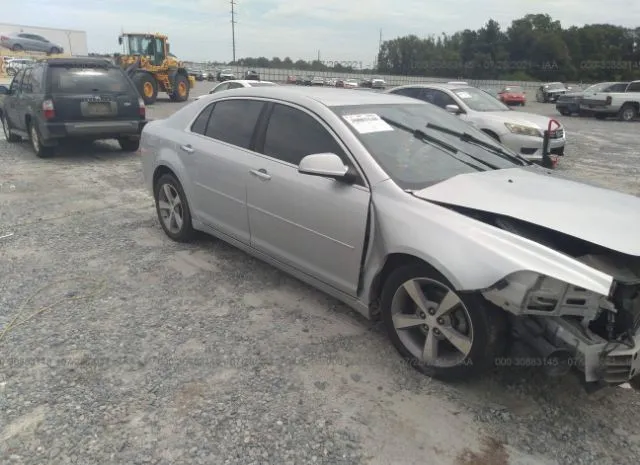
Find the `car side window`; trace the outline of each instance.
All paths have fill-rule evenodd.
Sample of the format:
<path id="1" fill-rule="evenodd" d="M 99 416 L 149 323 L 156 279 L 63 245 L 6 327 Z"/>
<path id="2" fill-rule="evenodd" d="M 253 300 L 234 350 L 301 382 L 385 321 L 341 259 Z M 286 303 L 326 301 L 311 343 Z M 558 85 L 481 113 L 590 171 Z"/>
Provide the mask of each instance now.
<path id="1" fill-rule="evenodd" d="M 216 102 L 211 116 L 208 123 L 205 135 L 214 139 L 222 141 L 243 148 L 250 149 L 257 121 L 264 106 L 264 102 L 245 99 L 234 99 Z"/>
<path id="2" fill-rule="evenodd" d="M 637 82 L 633 82 L 628 86 L 627 91 L 628 92 L 640 92 L 640 81 L 635 81 Z"/>
<path id="3" fill-rule="evenodd" d="M 430 100 L 429 101 L 434 104 L 444 109 L 447 105 L 457 105 L 457 102 L 450 96 L 444 92 L 439 90 L 433 89 L 429 89 Z"/>
<path id="4" fill-rule="evenodd" d="M 419 93 L 419 89 L 417 88 L 401 88 L 403 89 L 398 89 L 390 92 L 394 94 L 415 98 L 418 98 Z"/>
<path id="5" fill-rule="evenodd" d="M 10 90 L 12 94 L 16 94 L 20 92 L 21 84 L 24 74 L 24 70 L 20 70 L 14 77 L 12 81 L 10 86 Z"/>
<path id="6" fill-rule="evenodd" d="M 43 87 L 44 77 L 44 68 L 42 65 L 38 65 L 32 68 L 31 77 L 32 93 L 43 93 L 44 89 Z"/>
<path id="7" fill-rule="evenodd" d="M 25 72 L 22 84 L 22 92 L 27 94 L 31 94 L 33 92 L 32 75 L 32 70 L 33 69 L 29 68 L 25 70 Z"/>
<path id="8" fill-rule="evenodd" d="M 216 87 L 215 87 L 211 93 L 214 93 L 229 89 L 229 83 L 223 83 L 221 84 L 220 84 Z"/>
<path id="9" fill-rule="evenodd" d="M 268 123 L 265 136 L 263 154 L 297 166 L 304 156 L 319 153 L 334 153 L 346 161 L 347 157 L 332 135 L 317 121 L 309 115 L 297 109 L 281 104 L 275 104 Z"/>
<path id="10" fill-rule="evenodd" d="M 214 103 L 207 106 L 198 116 L 194 122 L 191 127 L 191 131 L 201 135 L 205 135 L 207 127 L 208 122 L 215 103 Z"/>

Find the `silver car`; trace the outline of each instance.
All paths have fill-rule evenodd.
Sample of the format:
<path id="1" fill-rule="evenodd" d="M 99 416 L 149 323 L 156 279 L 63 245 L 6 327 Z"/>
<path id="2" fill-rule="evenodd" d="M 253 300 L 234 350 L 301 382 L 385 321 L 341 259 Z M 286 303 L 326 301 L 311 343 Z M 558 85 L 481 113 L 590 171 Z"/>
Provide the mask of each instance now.
<path id="1" fill-rule="evenodd" d="M 258 87 L 273 86 L 277 86 L 278 84 L 268 81 L 242 80 L 229 80 L 218 84 L 212 88 L 209 92 L 209 94 L 220 92 L 226 90 L 234 89 L 246 87 Z M 204 94 L 195 98 L 197 100 L 202 98 L 208 94 Z"/>
<path id="2" fill-rule="evenodd" d="M 386 91 L 390 93 L 412 97 L 434 104 L 455 114 L 461 119 L 480 129 L 505 146 L 533 162 L 544 163 L 543 150 L 544 131 L 551 129 L 550 134 L 549 151 L 551 155 L 560 156 L 564 155 L 566 136 L 564 127 L 555 125 L 549 126 L 551 118 L 532 113 L 515 111 L 483 90 L 463 84 L 419 84 L 402 86 Z"/>
<path id="3" fill-rule="evenodd" d="M 44 52 L 48 54 L 61 54 L 64 52 L 64 48 L 60 45 L 52 42 L 42 36 L 36 34 L 20 32 L 21 33 L 0 33 L 0 47 L 7 48 L 15 52 L 27 51 Z"/>
<path id="4" fill-rule="evenodd" d="M 502 149 L 493 139 L 440 108 L 402 96 L 337 89 L 282 86 L 238 89 L 207 96 L 180 109 L 170 117 L 146 124 L 140 141 L 145 185 L 154 197 L 158 219 L 167 236 L 176 241 L 190 241 L 195 230 L 212 234 L 324 291 L 372 319 L 383 319 L 393 345 L 413 366 L 428 375 L 444 379 L 458 379 L 480 374 L 495 364 L 505 352 L 510 332 L 526 343 L 532 354 L 529 365 L 544 366 L 557 375 L 575 366 L 585 382 L 611 384 L 640 381 L 640 293 L 640 198 L 567 180 Z"/>

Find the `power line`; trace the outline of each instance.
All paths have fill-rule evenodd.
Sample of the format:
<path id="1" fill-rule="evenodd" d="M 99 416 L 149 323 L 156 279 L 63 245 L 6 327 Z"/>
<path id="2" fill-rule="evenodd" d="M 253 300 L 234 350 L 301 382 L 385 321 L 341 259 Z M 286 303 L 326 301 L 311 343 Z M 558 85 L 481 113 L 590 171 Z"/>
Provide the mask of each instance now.
<path id="1" fill-rule="evenodd" d="M 234 20 L 236 15 L 235 9 L 235 5 L 237 4 L 234 0 L 230 0 L 231 8 L 231 14 L 232 36 L 232 45 L 233 61 L 235 64 L 236 58 L 236 52 L 235 31 L 235 24 L 238 22 Z"/>

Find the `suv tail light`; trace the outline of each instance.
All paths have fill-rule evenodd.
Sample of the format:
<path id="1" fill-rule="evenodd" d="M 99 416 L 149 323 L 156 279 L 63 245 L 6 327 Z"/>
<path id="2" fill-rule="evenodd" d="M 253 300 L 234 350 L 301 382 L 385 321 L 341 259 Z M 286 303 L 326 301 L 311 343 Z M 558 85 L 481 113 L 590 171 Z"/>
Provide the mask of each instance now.
<path id="1" fill-rule="evenodd" d="M 139 109 L 139 115 L 143 118 L 147 117 L 146 116 L 146 107 L 142 98 L 140 98 L 138 99 Z"/>
<path id="2" fill-rule="evenodd" d="M 49 120 L 54 118 L 55 116 L 55 111 L 54 104 L 52 100 L 48 99 L 48 100 L 43 101 L 42 106 L 43 115 L 45 119 Z"/>

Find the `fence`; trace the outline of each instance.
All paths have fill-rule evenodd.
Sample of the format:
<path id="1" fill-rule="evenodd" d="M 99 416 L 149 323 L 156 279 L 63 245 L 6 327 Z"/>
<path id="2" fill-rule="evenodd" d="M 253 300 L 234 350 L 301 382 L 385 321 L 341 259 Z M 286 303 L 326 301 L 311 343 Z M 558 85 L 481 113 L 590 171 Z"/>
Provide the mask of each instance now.
<path id="1" fill-rule="evenodd" d="M 251 70 L 258 72 L 262 80 L 277 82 L 286 82 L 288 76 L 319 76 L 325 78 L 353 79 L 360 80 L 366 77 L 379 77 L 385 80 L 389 87 L 411 84 L 422 83 L 445 83 L 451 81 L 464 81 L 475 87 L 484 88 L 488 90 L 498 90 L 508 85 L 515 86 L 520 86 L 525 90 L 532 91 L 539 87 L 543 83 L 534 81 L 480 80 L 467 79 L 459 76 L 452 76 L 448 78 L 438 78 L 418 76 L 387 75 L 377 74 L 366 74 L 355 72 L 350 73 L 346 72 L 332 71 L 308 71 L 292 69 L 262 68 L 255 68 L 239 66 L 224 66 L 217 69 L 231 69 L 238 79 L 242 79 L 246 71 Z M 565 83 L 565 85 L 575 88 L 580 88 L 584 87 L 584 83 Z M 201 66 L 200 69 L 207 69 L 207 66 Z"/>

